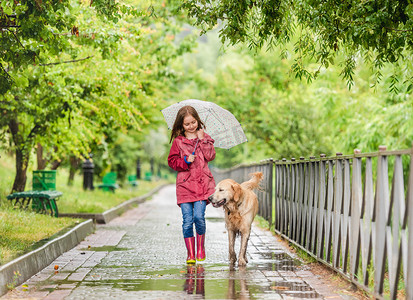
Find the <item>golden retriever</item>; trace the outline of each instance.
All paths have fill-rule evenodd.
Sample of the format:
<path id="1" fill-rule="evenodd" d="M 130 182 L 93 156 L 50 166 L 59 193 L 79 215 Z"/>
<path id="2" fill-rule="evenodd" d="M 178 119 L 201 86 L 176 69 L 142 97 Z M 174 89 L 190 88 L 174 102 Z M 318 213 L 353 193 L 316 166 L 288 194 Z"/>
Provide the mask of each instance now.
<path id="1" fill-rule="evenodd" d="M 221 181 L 216 185 L 214 194 L 209 197 L 208 199 L 214 207 L 223 207 L 225 212 L 225 221 L 228 233 L 229 245 L 229 259 L 231 264 L 235 264 L 237 258 L 234 249 L 235 239 L 237 234 L 241 234 L 241 244 L 238 262 L 238 266 L 245 266 L 248 261 L 246 255 L 246 251 L 251 229 L 251 225 L 258 210 L 258 200 L 256 194 L 252 191 L 259 186 L 259 184 L 263 177 L 263 172 L 256 172 L 251 175 L 251 179 L 240 184 L 231 179 L 225 179 Z"/>

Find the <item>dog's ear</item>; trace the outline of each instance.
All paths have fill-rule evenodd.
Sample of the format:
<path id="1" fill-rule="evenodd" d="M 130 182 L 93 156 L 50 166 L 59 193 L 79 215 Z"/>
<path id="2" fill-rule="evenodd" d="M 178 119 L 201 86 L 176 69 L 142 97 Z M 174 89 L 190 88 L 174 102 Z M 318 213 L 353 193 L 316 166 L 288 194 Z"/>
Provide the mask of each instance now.
<path id="1" fill-rule="evenodd" d="M 234 201 L 238 202 L 241 196 L 242 192 L 241 186 L 237 183 L 236 183 L 231 186 L 234 191 L 234 195 L 233 197 Z"/>

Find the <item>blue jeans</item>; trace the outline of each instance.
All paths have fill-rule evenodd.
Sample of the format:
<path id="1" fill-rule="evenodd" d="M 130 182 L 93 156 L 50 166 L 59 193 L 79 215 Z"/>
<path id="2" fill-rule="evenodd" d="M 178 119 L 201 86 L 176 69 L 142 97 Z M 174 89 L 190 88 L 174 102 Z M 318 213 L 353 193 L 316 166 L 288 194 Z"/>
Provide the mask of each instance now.
<path id="1" fill-rule="evenodd" d="M 193 224 L 195 224 L 196 231 L 199 235 L 203 235 L 206 230 L 205 215 L 206 204 L 206 200 L 201 200 L 201 201 L 182 203 L 180 206 L 182 212 L 183 222 L 182 226 L 184 238 L 193 237 L 194 235 L 193 228 Z"/>

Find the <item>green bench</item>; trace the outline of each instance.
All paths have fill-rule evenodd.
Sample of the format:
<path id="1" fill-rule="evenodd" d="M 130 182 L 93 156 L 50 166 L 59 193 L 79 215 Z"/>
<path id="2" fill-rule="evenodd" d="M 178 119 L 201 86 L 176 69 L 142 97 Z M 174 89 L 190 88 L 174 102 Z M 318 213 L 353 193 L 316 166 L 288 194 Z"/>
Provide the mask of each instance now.
<path id="1" fill-rule="evenodd" d="M 108 191 L 115 192 L 116 189 L 120 187 L 119 186 L 116 182 L 117 178 L 117 173 L 115 172 L 110 172 L 106 174 L 105 174 L 103 178 L 102 179 L 102 184 L 99 185 L 98 188 L 103 190 L 104 191 Z"/>
<path id="2" fill-rule="evenodd" d="M 143 180 L 148 181 L 152 181 L 152 172 L 148 171 L 144 173 L 146 174 L 145 175 L 143 179 Z"/>
<path id="3" fill-rule="evenodd" d="M 27 209 L 32 202 L 32 209 L 38 213 L 47 214 L 51 216 L 58 217 L 58 209 L 56 201 L 64 193 L 57 191 L 26 191 L 24 192 L 18 192 L 8 195 L 7 199 L 11 201 L 14 207 L 19 208 Z"/>
<path id="4" fill-rule="evenodd" d="M 137 177 L 136 175 L 128 175 L 128 184 L 132 187 L 136 187 L 138 186 L 138 182 Z"/>
<path id="5" fill-rule="evenodd" d="M 13 207 L 18 208 L 27 209 L 31 205 L 32 209 L 38 213 L 47 214 L 51 216 L 58 217 L 58 209 L 56 201 L 63 195 L 63 193 L 55 190 L 56 182 L 56 171 L 33 171 L 33 175 L 32 190 L 20 192 L 13 193 L 7 196 L 7 199 L 12 202 Z"/>

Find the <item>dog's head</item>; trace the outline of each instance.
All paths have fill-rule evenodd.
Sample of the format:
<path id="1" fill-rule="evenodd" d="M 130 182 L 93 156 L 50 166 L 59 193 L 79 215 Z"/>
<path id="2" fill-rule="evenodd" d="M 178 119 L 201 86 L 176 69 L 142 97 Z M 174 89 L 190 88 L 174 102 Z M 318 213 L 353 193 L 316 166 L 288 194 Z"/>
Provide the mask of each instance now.
<path id="1" fill-rule="evenodd" d="M 224 205 L 227 205 L 232 202 L 238 202 L 241 196 L 242 192 L 242 188 L 238 183 L 231 179 L 224 179 L 216 185 L 214 194 L 211 195 L 208 199 L 215 208 L 220 207 Z"/>

